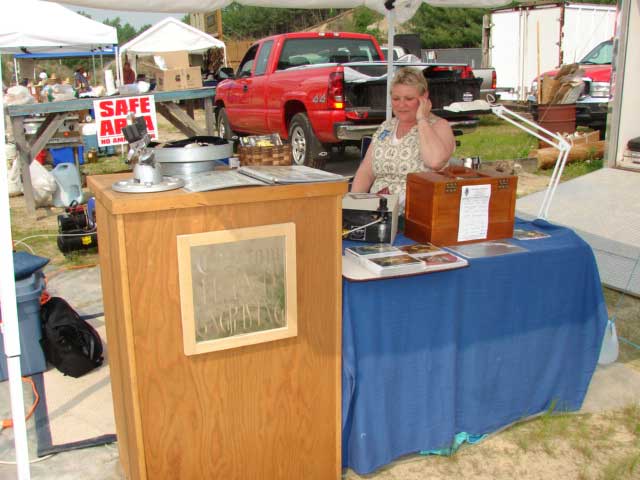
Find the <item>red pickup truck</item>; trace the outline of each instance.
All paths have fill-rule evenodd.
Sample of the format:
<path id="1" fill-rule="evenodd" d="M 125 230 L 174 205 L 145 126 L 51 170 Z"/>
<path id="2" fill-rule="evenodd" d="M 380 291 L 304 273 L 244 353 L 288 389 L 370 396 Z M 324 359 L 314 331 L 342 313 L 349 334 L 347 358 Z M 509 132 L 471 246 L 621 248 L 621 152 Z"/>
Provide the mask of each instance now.
<path id="1" fill-rule="evenodd" d="M 578 62 L 584 73 L 583 79 L 584 88 L 576 103 L 576 125 L 589 127 L 595 130 L 599 130 L 603 139 L 605 135 L 607 114 L 611 91 L 612 58 L 613 54 L 613 40 L 606 40 L 595 47 Z M 530 99 L 532 103 L 532 113 L 537 121 L 537 105 L 535 104 L 537 91 L 538 79 L 532 83 L 532 93 Z M 560 70 L 553 70 L 540 75 L 554 75 Z"/>
<path id="2" fill-rule="evenodd" d="M 323 167 L 332 146 L 359 144 L 363 136 L 372 134 L 385 117 L 386 107 L 386 63 L 376 39 L 370 35 L 353 33 L 315 33 L 306 32 L 275 35 L 259 40 L 248 49 L 235 73 L 217 84 L 215 100 L 216 121 L 219 135 L 228 139 L 236 135 L 276 133 L 291 143 L 293 162 L 319 168 Z M 478 99 L 481 80 L 473 78 L 469 67 L 457 65 L 421 65 L 430 84 L 430 94 L 435 114 L 454 118 L 462 124 L 475 122 L 463 115 L 440 110 L 452 102 Z"/>

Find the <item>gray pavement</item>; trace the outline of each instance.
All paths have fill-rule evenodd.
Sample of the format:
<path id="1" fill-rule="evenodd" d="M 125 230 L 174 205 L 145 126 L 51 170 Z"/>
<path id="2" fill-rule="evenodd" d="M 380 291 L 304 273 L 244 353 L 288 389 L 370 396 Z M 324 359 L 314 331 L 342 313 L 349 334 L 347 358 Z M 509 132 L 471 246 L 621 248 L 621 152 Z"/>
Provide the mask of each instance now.
<path id="1" fill-rule="evenodd" d="M 588 242 L 594 251 L 603 284 L 619 290 L 628 291 L 640 297 L 640 268 L 637 264 L 640 257 L 640 173 L 611 168 L 603 168 L 596 171 L 562 183 L 558 185 L 549 210 L 548 218 L 550 222 L 568 227 L 574 230 Z M 532 218 L 536 217 L 545 193 L 541 191 L 518 199 L 516 206 L 516 215 L 525 218 Z"/>

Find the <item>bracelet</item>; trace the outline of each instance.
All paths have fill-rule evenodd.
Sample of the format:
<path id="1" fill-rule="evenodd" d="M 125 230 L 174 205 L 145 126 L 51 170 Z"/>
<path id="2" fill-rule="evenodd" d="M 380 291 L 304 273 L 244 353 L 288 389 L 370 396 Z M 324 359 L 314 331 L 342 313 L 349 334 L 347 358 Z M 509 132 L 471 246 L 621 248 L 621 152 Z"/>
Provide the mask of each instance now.
<path id="1" fill-rule="evenodd" d="M 438 121 L 434 118 L 430 117 L 420 117 L 417 121 L 418 123 L 422 121 L 424 121 L 431 125 L 435 124 Z"/>

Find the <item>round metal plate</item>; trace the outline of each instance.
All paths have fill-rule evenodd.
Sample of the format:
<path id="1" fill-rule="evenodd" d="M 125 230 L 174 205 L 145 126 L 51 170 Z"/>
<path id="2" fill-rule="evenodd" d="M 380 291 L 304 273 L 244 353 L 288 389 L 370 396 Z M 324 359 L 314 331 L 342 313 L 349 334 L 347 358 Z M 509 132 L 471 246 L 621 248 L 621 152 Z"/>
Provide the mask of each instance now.
<path id="1" fill-rule="evenodd" d="M 169 145 L 162 148 L 152 148 L 156 162 L 165 163 L 205 162 L 214 160 L 225 159 L 231 157 L 233 153 L 232 144 L 228 142 L 218 145 L 199 140 L 198 137 L 194 137 L 194 141 L 180 146 L 173 146 Z"/>
<path id="2" fill-rule="evenodd" d="M 193 162 L 169 162 L 160 164 L 162 169 L 163 174 L 171 176 L 190 176 L 194 174 L 206 172 L 214 170 L 215 166 L 219 164 L 217 160 L 211 160 L 213 161 Z"/>
<path id="3" fill-rule="evenodd" d="M 126 180 L 116 182 L 111 186 L 114 191 L 125 193 L 148 193 L 168 191 L 183 187 L 185 183 L 184 180 L 178 178 L 165 176 L 160 184 L 146 184 L 134 181 L 133 178 Z"/>

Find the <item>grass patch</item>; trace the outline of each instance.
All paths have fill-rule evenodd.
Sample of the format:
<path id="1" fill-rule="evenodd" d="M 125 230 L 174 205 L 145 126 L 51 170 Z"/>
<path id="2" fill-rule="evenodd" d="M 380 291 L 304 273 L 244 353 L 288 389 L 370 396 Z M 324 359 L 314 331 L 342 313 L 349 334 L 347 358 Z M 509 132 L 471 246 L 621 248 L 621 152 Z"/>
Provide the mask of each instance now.
<path id="1" fill-rule="evenodd" d="M 124 158 L 120 155 L 112 155 L 114 156 L 100 157 L 98 162 L 94 163 L 85 163 L 82 168 L 82 173 L 88 176 L 93 175 L 106 174 L 124 172 L 131 172 L 131 167 L 125 163 Z"/>
<path id="2" fill-rule="evenodd" d="M 527 158 L 530 151 L 537 147 L 537 139 L 514 126 L 492 115 L 485 115 L 480 117 L 479 127 L 474 132 L 457 137 L 461 144 L 456 150 L 455 155 L 460 158 L 472 156 L 480 156 L 482 161 L 490 161 L 523 158 Z"/>
<path id="3" fill-rule="evenodd" d="M 543 414 L 523 423 L 516 425 L 510 429 L 513 441 L 519 448 L 525 452 L 529 451 L 533 447 L 540 448 L 550 456 L 554 456 L 554 443 L 557 439 L 567 437 L 572 429 L 572 423 L 577 416 L 560 413 L 554 413 L 557 404 L 553 402 L 548 411 Z"/>
<path id="4" fill-rule="evenodd" d="M 619 458 L 614 458 L 610 460 L 608 464 L 604 467 L 601 478 L 603 480 L 612 480 L 637 479 L 640 472 L 640 452 L 636 451 L 636 452 L 626 454 Z"/>
<path id="5" fill-rule="evenodd" d="M 583 161 L 579 161 L 566 164 L 563 170 L 561 181 L 564 181 L 573 179 L 600 169 L 603 167 L 603 158 L 597 159 L 588 159 Z M 551 176 L 553 169 L 549 169 L 539 170 L 535 173 L 542 175 Z"/>
<path id="6" fill-rule="evenodd" d="M 15 246 L 16 251 L 28 251 L 36 255 L 50 259 L 50 266 L 70 267 L 97 264 L 99 260 L 97 252 L 97 249 L 84 250 L 72 252 L 65 255 L 59 250 L 56 241 L 58 234 L 57 228 L 50 228 L 24 229 L 15 224 L 12 216 L 12 237 L 15 242 L 19 242 Z"/>

